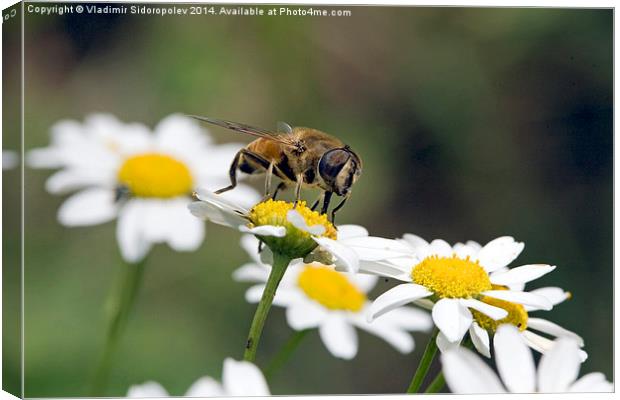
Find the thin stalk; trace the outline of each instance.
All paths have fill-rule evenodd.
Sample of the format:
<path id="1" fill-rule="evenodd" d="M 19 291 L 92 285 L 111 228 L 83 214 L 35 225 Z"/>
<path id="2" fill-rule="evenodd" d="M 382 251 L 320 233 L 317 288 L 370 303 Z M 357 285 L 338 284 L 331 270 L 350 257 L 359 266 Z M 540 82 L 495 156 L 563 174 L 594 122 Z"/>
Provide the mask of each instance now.
<path id="1" fill-rule="evenodd" d="M 444 387 L 445 383 L 445 378 L 443 374 L 444 373 L 440 371 L 438 374 L 429 385 L 426 390 L 425 393 L 437 393 Z"/>
<path id="2" fill-rule="evenodd" d="M 108 299 L 106 306 L 106 311 L 108 315 L 107 332 L 102 355 L 97 368 L 93 382 L 92 391 L 92 396 L 104 396 L 112 365 L 112 361 L 130 314 L 142 281 L 146 260 L 143 260 L 135 264 L 128 264 L 122 265 L 121 277 L 118 286 Z"/>
<path id="3" fill-rule="evenodd" d="M 436 354 L 438 349 L 436 343 L 436 338 L 440 330 L 436 329 L 435 330 L 428 342 L 425 350 L 421 360 L 409 386 L 407 393 L 418 393 L 421 386 L 428 372 L 432 362 Z"/>
<path id="4" fill-rule="evenodd" d="M 272 359 L 264 371 L 265 377 L 269 380 L 273 375 L 277 371 L 288 361 L 295 350 L 303 339 L 310 331 L 309 329 L 305 329 L 307 330 L 295 331 L 289 339 L 280 350 Z"/>
<path id="5" fill-rule="evenodd" d="M 244 355 L 244 360 L 254 362 L 261 334 L 275 295 L 278 286 L 291 260 L 289 256 L 275 252 L 274 251 L 273 256 L 274 261 L 261 299 L 254 315 L 246 344 Z"/>

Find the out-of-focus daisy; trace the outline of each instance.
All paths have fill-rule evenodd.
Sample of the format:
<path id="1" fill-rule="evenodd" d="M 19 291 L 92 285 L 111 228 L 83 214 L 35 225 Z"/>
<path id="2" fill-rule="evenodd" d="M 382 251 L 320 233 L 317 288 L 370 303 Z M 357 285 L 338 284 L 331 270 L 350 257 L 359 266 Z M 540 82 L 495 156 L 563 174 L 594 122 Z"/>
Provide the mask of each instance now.
<path id="1" fill-rule="evenodd" d="M 7 170 L 12 169 L 18 166 L 19 162 L 19 156 L 17 152 L 10 150 L 2 150 L 2 168 L 3 170 Z"/>
<path id="2" fill-rule="evenodd" d="M 260 369 L 250 362 L 244 361 L 236 361 L 228 357 L 224 363 L 221 383 L 210 377 L 206 376 L 199 379 L 191 385 L 184 396 L 187 397 L 215 397 L 238 396 L 269 396 L 270 392 L 265 379 Z M 169 393 L 158 383 L 153 381 L 149 381 L 142 384 L 130 386 L 127 397 L 170 397 Z"/>
<path id="3" fill-rule="evenodd" d="M 483 299 L 496 299 L 546 310 L 552 309 L 553 303 L 541 295 L 523 291 L 516 286 L 508 287 L 516 283 L 521 284 L 535 279 L 553 270 L 554 266 L 540 264 L 534 265 L 526 265 L 506 270 L 502 270 L 518 256 L 524 247 L 523 243 L 516 242 L 512 237 L 502 237 L 495 239 L 478 249 L 473 242 L 467 245 L 459 244 L 453 247 L 443 240 L 437 239 L 429 243 L 416 235 L 406 234 L 400 243 L 409 247 L 409 255 L 362 265 L 361 270 L 390 277 L 407 282 L 396 286 L 378 297 L 370 308 L 369 319 L 372 320 L 402 305 L 413 302 L 432 310 L 432 318 L 440 332 L 437 338 L 438 346 L 443 347 L 441 342 L 458 343 L 471 326 L 474 319 L 472 311 L 496 321 L 507 317 L 509 312 Z"/>
<path id="4" fill-rule="evenodd" d="M 61 194 L 79 190 L 62 204 L 58 212 L 58 219 L 64 226 L 84 226 L 100 224 L 118 217 L 117 238 L 122 255 L 129 262 L 139 262 L 155 243 L 166 243 L 176 251 L 193 251 L 202 243 L 205 232 L 204 224 L 186 213 L 192 191 L 198 186 L 215 189 L 227 185 L 227 172 L 229 161 L 242 145 L 238 144 L 214 145 L 206 131 L 195 120 L 181 115 L 169 115 L 156 126 L 153 133 L 144 125 L 136 123 L 125 124 L 108 114 L 94 114 L 87 117 L 83 123 L 67 120 L 56 123 L 51 130 L 51 146 L 30 150 L 27 155 L 27 163 L 34 168 L 62 168 L 47 180 L 46 187 L 50 193 Z M 237 190 L 224 194 L 227 198 L 249 205 L 258 199 L 258 194 L 248 187 L 241 185 Z"/>
<path id="5" fill-rule="evenodd" d="M 525 343 L 523 337 L 513 325 L 504 324 L 497 329 L 494 345 L 499 376 L 484 362 L 470 350 L 460 347 L 454 347 L 444 352 L 441 357 L 443 371 L 447 383 L 453 393 L 495 393 L 512 392 L 521 393 L 544 392 L 613 392 L 613 384 L 607 381 L 602 373 L 596 372 L 587 374 L 577 380 L 581 364 L 579 345 L 572 339 L 567 337 L 558 338 L 550 351 L 542 356 L 537 370 L 531 351 Z"/>
<path id="6" fill-rule="evenodd" d="M 379 337 L 386 341 L 400 352 L 407 353 L 413 350 L 415 342 L 408 331 L 426 331 L 432 327 L 432 322 L 428 313 L 409 307 L 401 307 L 394 310 L 387 316 L 373 323 L 368 322 L 365 315 L 370 305 L 367 294 L 377 283 L 378 277 L 372 275 L 343 273 L 336 271 L 333 267 L 318 263 L 304 263 L 300 258 L 290 264 L 275 295 L 274 304 L 286 308 L 286 317 L 289 325 L 296 330 L 318 328 L 321 339 L 332 355 L 345 359 L 352 359 L 358 351 L 358 340 L 356 327 Z M 233 277 L 239 281 L 262 282 L 248 289 L 246 295 L 247 301 L 258 302 L 262 296 L 271 267 L 261 261 L 257 251 L 257 239 L 251 236 L 243 236 L 242 245 L 255 262 L 244 265 L 235 271 Z M 338 230 L 338 241 L 359 234 L 363 228 L 352 225 L 341 225 Z"/>

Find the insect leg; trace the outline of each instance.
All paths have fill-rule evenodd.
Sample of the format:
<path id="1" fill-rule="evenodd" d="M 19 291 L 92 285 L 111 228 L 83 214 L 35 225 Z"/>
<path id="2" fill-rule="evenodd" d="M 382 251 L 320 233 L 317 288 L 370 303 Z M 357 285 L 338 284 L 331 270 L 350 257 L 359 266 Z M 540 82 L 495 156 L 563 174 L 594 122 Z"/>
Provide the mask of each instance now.
<path id="1" fill-rule="evenodd" d="M 273 194 L 272 199 L 275 200 L 277 195 L 279 191 L 285 189 L 287 185 L 286 182 L 280 182 L 276 188 Z"/>
<path id="2" fill-rule="evenodd" d="M 323 199 L 325 192 L 321 192 L 321 193 L 317 199 L 313 204 L 311 208 L 312 211 L 314 211 L 321 201 Z"/>
<path id="3" fill-rule="evenodd" d="M 328 191 L 326 192 L 325 193 L 324 202 L 322 207 L 321 214 L 323 214 L 327 213 L 328 208 L 333 194 L 333 192 Z"/>
<path id="4" fill-rule="evenodd" d="M 265 189 L 265 193 L 264 198 L 265 200 L 271 197 L 270 191 L 271 191 L 272 178 L 273 174 L 274 164 L 275 163 L 271 162 L 268 167 L 266 172 Z"/>
<path id="5" fill-rule="evenodd" d="M 300 200 L 301 196 L 301 189 L 303 182 L 303 174 L 298 174 L 296 177 L 295 197 L 294 209 L 295 208 L 297 204 Z"/>
<path id="6" fill-rule="evenodd" d="M 349 198 L 349 196 L 345 196 L 341 202 L 332 210 L 331 215 L 332 218 L 331 219 L 332 224 L 335 224 L 335 215 L 337 211 L 343 207 L 345 203 Z"/>
<path id="7" fill-rule="evenodd" d="M 243 150 L 240 150 L 235 156 L 232 162 L 229 170 L 229 174 L 231 185 L 216 191 L 215 190 L 215 194 L 220 194 L 235 188 L 237 184 L 236 173 L 237 169 L 243 153 Z"/>

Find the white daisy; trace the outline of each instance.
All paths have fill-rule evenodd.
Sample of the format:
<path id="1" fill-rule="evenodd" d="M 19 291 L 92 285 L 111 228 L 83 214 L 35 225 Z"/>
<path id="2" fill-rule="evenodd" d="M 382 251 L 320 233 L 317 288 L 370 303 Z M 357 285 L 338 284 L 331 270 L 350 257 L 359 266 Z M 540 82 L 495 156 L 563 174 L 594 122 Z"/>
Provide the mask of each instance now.
<path id="1" fill-rule="evenodd" d="M 239 396 L 270 396 L 270 392 L 265 379 L 260 369 L 250 362 L 244 361 L 236 361 L 231 358 L 227 358 L 224 362 L 221 384 L 214 379 L 207 376 L 201 378 L 192 384 L 185 394 L 184 397 L 216 397 Z M 170 397 L 169 393 L 158 383 L 153 381 L 149 381 L 142 384 L 131 386 L 126 397 Z"/>
<path id="2" fill-rule="evenodd" d="M 577 380 L 581 364 L 579 345 L 572 339 L 567 337 L 557 339 L 551 350 L 543 355 L 537 369 L 531 352 L 516 327 L 506 324 L 499 327 L 496 334 L 495 343 L 496 361 L 499 377 L 495 373 L 486 363 L 472 352 L 462 347 L 451 348 L 442 354 L 441 358 L 443 372 L 447 383 L 453 393 L 495 393 L 514 392 L 518 393 L 549 392 L 557 393 L 566 392 L 613 392 L 613 384 L 607 381 L 604 375 L 599 372 L 589 373 Z"/>
<path id="3" fill-rule="evenodd" d="M 318 328 L 321 339 L 332 355 L 339 358 L 348 359 L 354 358 L 358 350 L 358 341 L 356 327 L 379 337 L 386 341 L 401 353 L 411 352 L 415 345 L 409 331 L 426 331 L 432 327 L 432 322 L 428 313 L 409 307 L 401 307 L 396 309 L 389 315 L 372 324 L 367 321 L 365 316 L 370 304 L 367 294 L 376 284 L 379 277 L 371 275 L 342 273 L 337 271 L 333 267 L 318 263 L 304 263 L 300 258 L 290 264 L 283 277 L 274 299 L 274 305 L 285 307 L 288 324 L 295 330 Z M 257 239 L 250 235 L 242 237 L 242 245 L 255 262 L 244 265 L 234 272 L 233 277 L 239 281 L 264 282 L 250 288 L 245 295 L 249 302 L 257 302 L 261 299 L 271 267 L 262 261 L 257 252 Z M 338 241 L 364 233 L 364 229 L 354 225 L 341 225 L 338 230 Z"/>
<path id="4" fill-rule="evenodd" d="M 402 257 L 362 264 L 361 270 L 397 279 L 408 283 L 397 285 L 377 298 L 370 308 L 369 317 L 371 321 L 397 307 L 412 302 L 432 310 L 432 318 L 440 332 L 437 338 L 438 346 L 445 347 L 445 342 L 458 343 L 472 325 L 475 315 L 483 315 L 493 320 L 500 320 L 508 316 L 508 311 L 481 300 L 489 298 L 498 299 L 532 307 L 548 310 L 554 305 L 545 296 L 525 291 L 513 285 L 531 281 L 553 270 L 554 266 L 540 264 L 534 265 L 526 265 L 507 270 L 502 270 L 518 256 L 524 247 L 523 243 L 516 242 L 512 237 L 501 237 L 493 240 L 482 247 L 473 242 L 451 246 L 445 241 L 437 239 L 428 244 L 424 239 L 407 233 L 400 241 L 400 245 L 408 247 L 408 254 Z"/>
<path id="5" fill-rule="evenodd" d="M 138 262 L 147 254 L 153 244 L 165 242 L 176 251 L 194 251 L 203 242 L 205 225 L 187 213 L 191 193 L 196 185 L 216 189 L 228 185 L 227 169 L 231 159 L 242 145 L 238 144 L 214 145 L 205 129 L 192 119 L 181 115 L 172 115 L 162 120 L 151 133 L 146 126 L 137 123 L 125 124 L 108 114 L 94 114 L 87 117 L 83 123 L 67 120 L 56 123 L 51 130 L 51 146 L 30 150 L 27 155 L 27 163 L 34 168 L 62 168 L 47 180 L 46 187 L 51 194 L 62 194 L 79 190 L 62 204 L 58 212 L 58 219 L 64 226 L 84 226 L 100 224 L 118 218 L 117 238 L 122 255 L 128 262 Z M 229 199 L 250 204 L 258 199 L 258 194 L 247 186 L 240 185 L 237 189 L 226 194 Z"/>

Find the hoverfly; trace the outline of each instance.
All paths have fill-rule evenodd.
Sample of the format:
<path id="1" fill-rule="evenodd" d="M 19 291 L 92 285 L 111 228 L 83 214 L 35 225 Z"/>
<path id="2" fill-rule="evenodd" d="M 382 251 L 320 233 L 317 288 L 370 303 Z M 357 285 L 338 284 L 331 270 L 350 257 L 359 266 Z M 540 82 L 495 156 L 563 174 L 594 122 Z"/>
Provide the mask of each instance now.
<path id="1" fill-rule="evenodd" d="M 229 169 L 230 185 L 215 192 L 219 194 L 234 189 L 237 184 L 236 170 L 249 174 L 266 173 L 265 188 L 265 198 L 275 198 L 279 191 L 293 185 L 295 189 L 295 202 L 299 202 L 302 187 L 316 187 L 323 191 L 312 207 L 313 211 L 323 200 L 321 214 L 327 213 L 333 193 L 344 198 L 332 211 L 331 216 L 332 223 L 336 212 L 343 206 L 350 196 L 352 186 L 360 176 L 362 169 L 362 162 L 359 156 L 347 145 L 338 139 L 319 130 L 303 127 L 293 127 L 280 121 L 276 131 L 269 131 L 234 122 L 198 116 L 191 116 L 199 120 L 238 132 L 258 137 L 235 155 Z M 282 180 L 271 194 L 273 174 Z"/>

